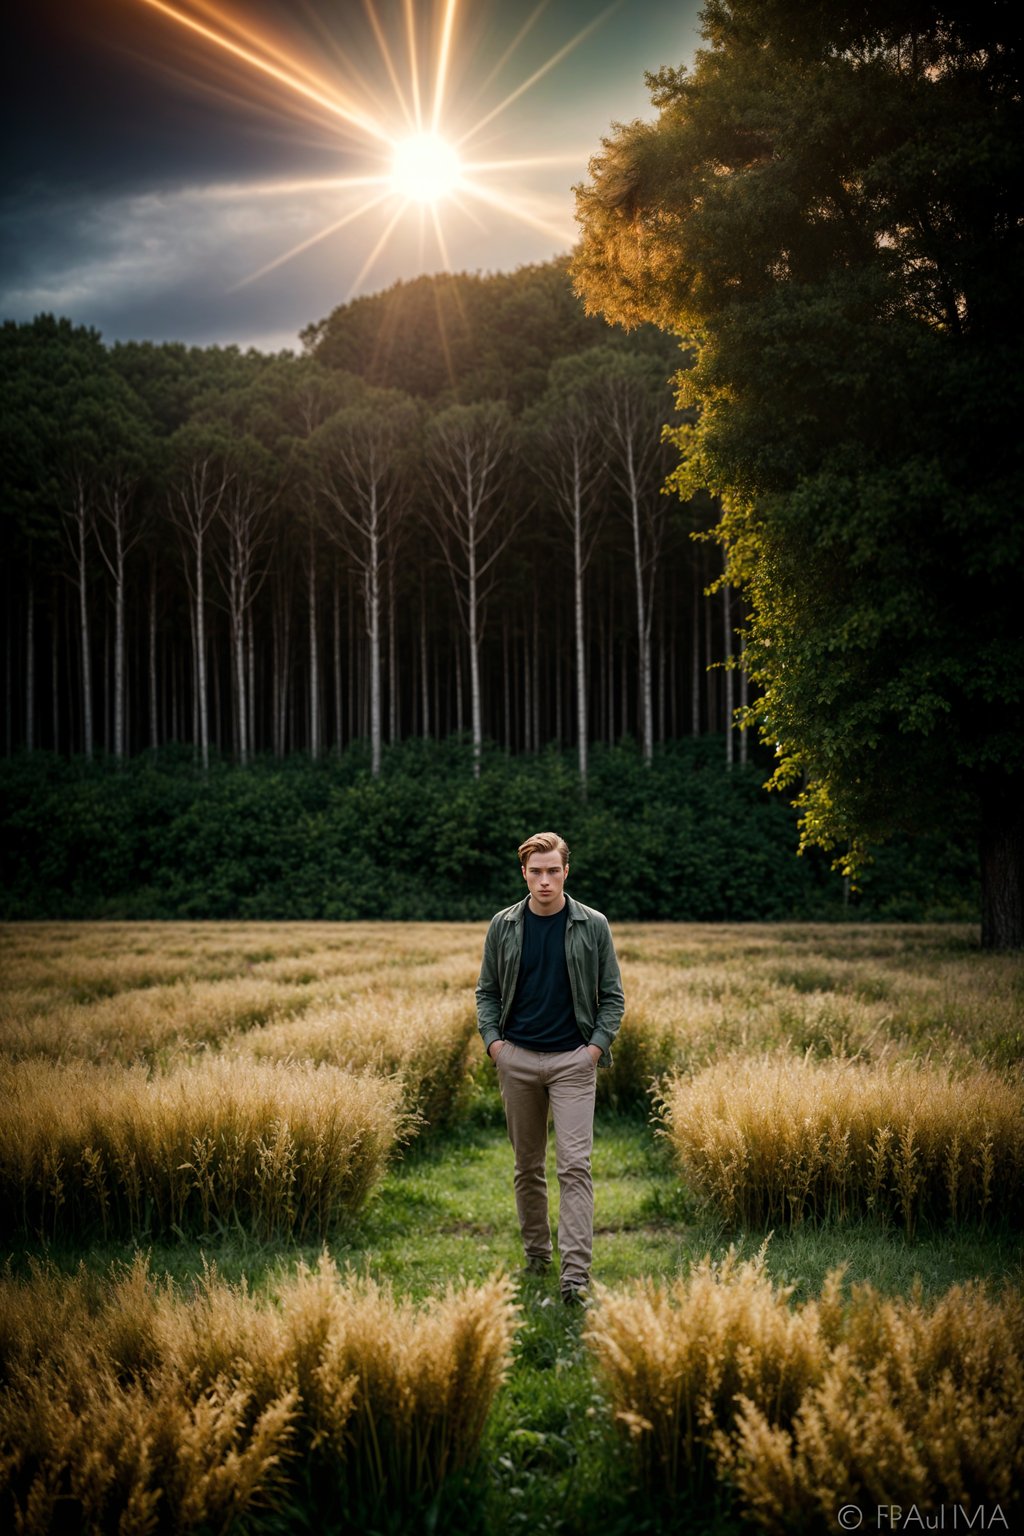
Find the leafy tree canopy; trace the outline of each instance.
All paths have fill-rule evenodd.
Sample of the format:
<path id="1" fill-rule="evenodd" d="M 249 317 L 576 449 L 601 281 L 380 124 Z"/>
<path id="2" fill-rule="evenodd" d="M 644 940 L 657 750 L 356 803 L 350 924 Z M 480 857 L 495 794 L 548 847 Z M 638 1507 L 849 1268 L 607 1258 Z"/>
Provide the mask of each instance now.
<path id="1" fill-rule="evenodd" d="M 697 364 L 680 380 L 683 403 L 699 408 L 699 420 L 677 431 L 680 490 L 706 486 L 721 495 L 729 577 L 748 597 L 747 666 L 763 692 L 753 712 L 778 755 L 777 784 L 803 780 L 803 841 L 836 848 L 852 868 L 869 842 L 938 823 L 969 795 L 981 803 L 984 936 L 988 942 L 1024 942 L 1024 733 L 1020 731 L 1024 654 L 1018 583 L 1024 549 L 1020 436 L 1021 102 L 1017 21 L 1000 0 L 946 4 L 917 1 L 709 0 L 702 16 L 706 42 L 692 72 L 668 68 L 649 78 L 658 120 L 619 127 L 592 162 L 590 183 L 577 189 L 583 238 L 572 270 L 589 308 L 628 325 L 652 321 L 693 343 Z"/>
<path id="2" fill-rule="evenodd" d="M 544 390 L 549 367 L 556 358 L 600 344 L 654 351 L 665 360 L 666 369 L 679 364 L 675 348 L 651 325 L 632 338 L 585 313 L 571 288 L 565 259 L 496 274 L 440 274 L 397 283 L 383 293 L 362 297 L 336 308 L 329 317 L 303 332 L 303 342 L 327 368 L 349 370 L 377 385 L 395 387 L 425 399 L 469 403 L 482 399 L 506 399 L 515 411 Z"/>

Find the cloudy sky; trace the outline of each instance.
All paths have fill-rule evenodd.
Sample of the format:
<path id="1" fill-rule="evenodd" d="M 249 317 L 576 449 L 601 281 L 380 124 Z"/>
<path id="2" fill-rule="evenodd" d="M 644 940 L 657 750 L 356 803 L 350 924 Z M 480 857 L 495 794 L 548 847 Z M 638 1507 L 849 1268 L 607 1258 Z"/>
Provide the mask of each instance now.
<path id="1" fill-rule="evenodd" d="M 592 0 L 237 0 L 36 0 L 18 7 L 9 25 L 3 91 L 7 161 L 0 207 L 0 317 L 22 320 L 45 309 L 100 328 L 106 339 L 147 338 L 279 347 L 296 345 L 297 331 L 346 299 L 423 271 L 508 269 L 567 250 L 573 240 L 572 189 L 611 122 L 652 115 L 643 70 L 690 60 L 697 42 L 697 0 L 623 0 L 609 8 Z M 396 145 L 435 132 L 404 181 L 393 182 Z M 457 147 L 457 164 L 437 149 L 436 139 Z"/>

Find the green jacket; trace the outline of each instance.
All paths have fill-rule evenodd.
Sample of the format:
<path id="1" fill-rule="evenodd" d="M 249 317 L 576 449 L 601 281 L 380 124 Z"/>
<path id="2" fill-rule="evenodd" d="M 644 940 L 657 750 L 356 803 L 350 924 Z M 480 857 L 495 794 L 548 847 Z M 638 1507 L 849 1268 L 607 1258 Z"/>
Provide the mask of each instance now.
<path id="1" fill-rule="evenodd" d="M 585 1042 L 602 1048 L 601 1066 L 611 1061 L 610 1045 L 619 1027 L 625 1006 L 621 978 L 608 922 L 603 914 L 578 902 L 567 894 L 566 958 L 577 1023 Z M 486 1051 L 494 1040 L 502 1038 L 515 995 L 523 944 L 523 917 L 529 896 L 493 917 L 485 939 L 481 971 L 476 990 L 478 1026 Z"/>

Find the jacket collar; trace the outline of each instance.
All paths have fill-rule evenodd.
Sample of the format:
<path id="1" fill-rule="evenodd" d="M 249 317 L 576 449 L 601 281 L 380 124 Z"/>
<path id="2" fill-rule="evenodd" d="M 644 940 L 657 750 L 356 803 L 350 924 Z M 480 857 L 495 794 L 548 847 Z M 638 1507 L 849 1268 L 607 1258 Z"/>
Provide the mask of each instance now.
<path id="1" fill-rule="evenodd" d="M 569 920 L 574 922 L 587 920 L 588 914 L 586 909 L 570 895 L 566 892 L 566 900 L 569 910 Z M 529 894 L 524 899 L 506 912 L 505 921 L 517 923 L 523 920 L 529 898 Z"/>

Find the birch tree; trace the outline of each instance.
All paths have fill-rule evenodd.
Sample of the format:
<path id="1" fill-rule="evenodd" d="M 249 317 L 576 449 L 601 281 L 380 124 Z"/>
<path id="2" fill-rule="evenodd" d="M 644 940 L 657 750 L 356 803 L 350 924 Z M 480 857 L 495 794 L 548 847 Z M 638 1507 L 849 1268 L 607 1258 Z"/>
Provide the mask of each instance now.
<path id="1" fill-rule="evenodd" d="M 392 541 L 411 494 L 409 450 L 418 433 L 418 413 L 412 402 L 396 392 L 375 392 L 358 405 L 346 407 L 325 423 L 310 442 L 311 471 L 320 501 L 327 511 L 327 529 L 342 547 L 360 576 L 369 656 L 369 721 L 372 775 L 380 775 L 382 745 L 382 637 L 385 594 L 385 567 Z"/>
<path id="2" fill-rule="evenodd" d="M 181 540 L 184 572 L 191 602 L 199 756 L 204 770 L 209 767 L 209 724 L 206 644 L 206 572 L 212 526 L 219 513 L 231 478 L 223 440 L 208 433 L 184 428 L 176 437 L 174 447 L 176 466 L 169 495 L 169 510 Z"/>
<path id="3" fill-rule="evenodd" d="M 270 476 L 266 453 L 251 438 L 236 446 L 232 456 L 234 471 L 217 509 L 225 535 L 218 553 L 230 627 L 236 746 L 241 764 L 249 762 L 253 703 L 247 667 L 247 634 L 252 605 L 267 576 L 268 568 L 257 569 L 257 559 L 268 538 L 269 515 L 275 500 L 274 479 Z"/>
<path id="4" fill-rule="evenodd" d="M 584 793 L 587 785 L 589 733 L 587 661 L 584 596 L 584 576 L 590 563 L 606 503 L 601 486 L 607 466 L 601 431 L 601 377 L 609 355 L 604 348 L 558 361 L 550 371 L 548 388 L 537 407 L 533 425 L 539 442 L 537 468 L 551 496 L 552 503 L 571 536 L 573 563 L 575 691 L 578 769 Z"/>
<path id="5" fill-rule="evenodd" d="M 664 455 L 661 444 L 662 426 L 670 413 L 671 401 L 660 364 L 641 357 L 613 352 L 605 376 L 605 399 L 611 449 L 611 471 L 622 498 L 621 504 L 630 526 L 638 656 L 639 721 L 643 755 L 648 762 L 653 758 L 654 731 L 651 641 L 653 613 L 654 579 L 664 537 L 667 514 L 666 500 L 661 496 Z"/>
<path id="6" fill-rule="evenodd" d="M 525 504 L 509 516 L 506 506 L 507 477 L 513 452 L 513 421 L 506 405 L 498 401 L 478 404 L 451 406 L 432 419 L 427 430 L 427 464 L 431 479 L 438 534 L 453 587 L 457 610 L 468 640 L 474 776 L 479 776 L 482 748 L 481 644 L 486 622 L 487 600 L 495 585 L 498 562 L 526 510 Z"/>

